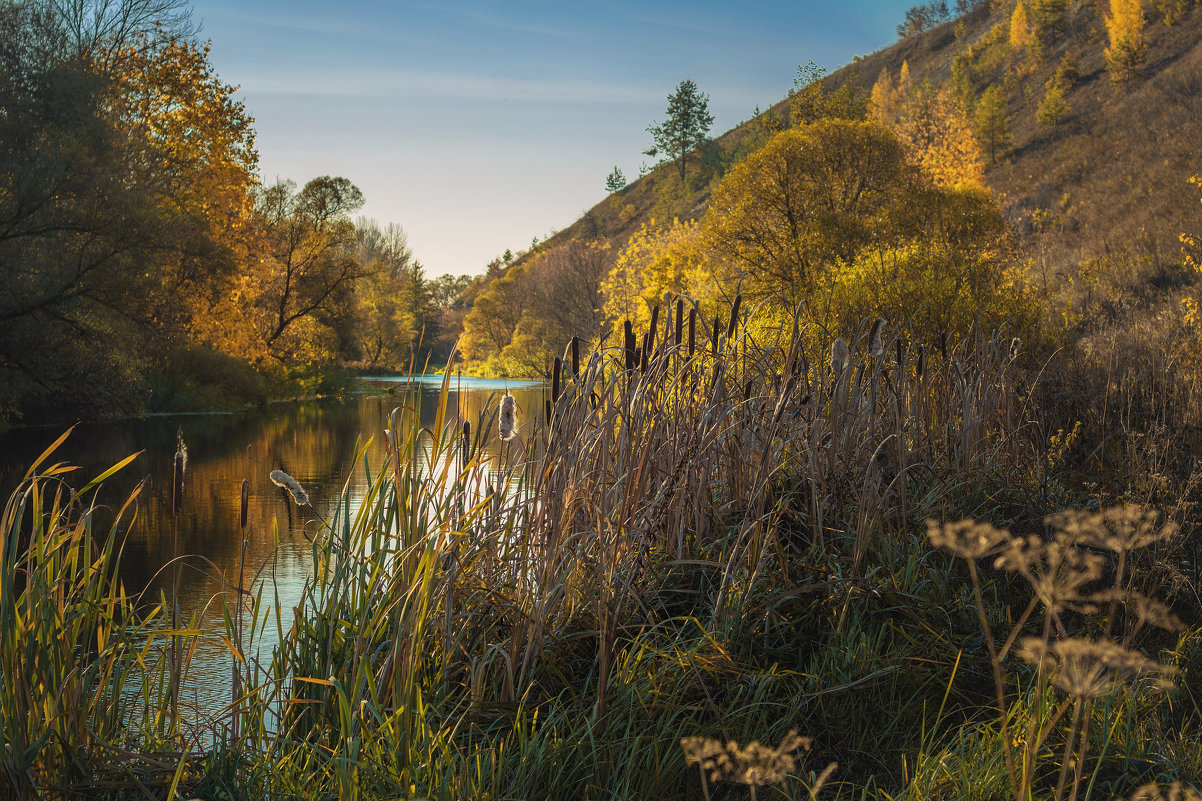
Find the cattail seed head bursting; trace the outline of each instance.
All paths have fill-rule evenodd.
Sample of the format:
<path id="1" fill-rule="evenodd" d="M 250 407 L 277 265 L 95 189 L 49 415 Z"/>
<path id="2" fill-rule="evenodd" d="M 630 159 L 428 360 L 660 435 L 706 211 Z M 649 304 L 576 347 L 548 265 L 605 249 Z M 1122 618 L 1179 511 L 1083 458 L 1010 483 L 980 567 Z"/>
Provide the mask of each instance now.
<path id="1" fill-rule="evenodd" d="M 500 404 L 499 415 L 499 435 L 502 440 L 507 441 L 512 439 L 516 431 L 516 399 L 507 391 Z"/>
<path id="2" fill-rule="evenodd" d="M 310 500 L 308 496 L 295 479 L 288 474 L 280 470 L 273 470 L 269 475 L 270 480 L 277 486 L 286 489 L 291 495 L 295 503 L 299 506 L 303 506 L 309 504 Z"/>
<path id="3" fill-rule="evenodd" d="M 883 340 L 882 336 L 885 320 L 882 318 L 878 317 L 873 324 L 870 332 L 869 341 L 870 342 L 869 351 L 870 356 L 876 357 L 882 354 L 884 350 Z"/>
<path id="4" fill-rule="evenodd" d="M 181 513 L 188 456 L 188 451 L 183 439 L 182 428 L 177 430 L 177 450 L 174 456 L 173 465 L 172 498 L 172 512 L 174 517 L 179 517 Z"/>
<path id="5" fill-rule="evenodd" d="M 837 338 L 832 344 L 831 349 L 831 368 L 837 375 L 841 375 L 847 366 L 850 354 L 847 343 L 841 338 Z"/>

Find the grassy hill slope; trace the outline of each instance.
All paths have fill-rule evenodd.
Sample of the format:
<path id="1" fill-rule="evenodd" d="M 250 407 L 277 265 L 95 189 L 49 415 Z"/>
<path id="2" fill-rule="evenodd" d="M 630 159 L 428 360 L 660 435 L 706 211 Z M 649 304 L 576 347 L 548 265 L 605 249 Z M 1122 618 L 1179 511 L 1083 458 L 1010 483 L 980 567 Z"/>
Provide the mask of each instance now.
<path id="1" fill-rule="evenodd" d="M 1083 265 L 1096 267 L 1096 259 L 1114 257 L 1135 283 L 1163 278 L 1179 260 L 1178 236 L 1198 218 L 1197 198 L 1186 180 L 1202 168 L 1202 8 L 1194 4 L 1175 25 L 1165 25 L 1162 13 L 1147 9 L 1147 58 L 1142 75 L 1124 86 L 1114 87 L 1105 65 L 1106 30 L 1096 4 L 1079 2 L 1070 5 L 1064 32 L 1043 47 L 1041 57 L 1011 51 L 1006 40 L 979 59 L 971 89 L 977 98 L 991 83 L 1005 90 L 1013 147 L 985 172 L 989 186 L 999 194 L 1009 219 L 1030 247 L 1038 277 L 1059 289 L 1075 282 Z M 692 218 L 703 211 L 714 181 L 746 154 L 758 121 L 750 120 L 714 139 L 689 192 L 680 191 L 671 165 L 661 166 L 595 205 L 578 220 L 543 243 L 549 247 L 570 240 L 604 240 L 621 246 L 648 219 Z M 850 79 L 869 90 L 883 69 L 895 75 L 906 62 L 913 82 L 949 83 L 955 56 L 991 34 L 1006 33 L 1013 3 L 994 10 L 986 7 L 854 61 L 824 79 L 832 92 Z M 1076 60 L 1080 77 L 1066 95 L 1070 111 L 1056 127 L 1041 125 L 1035 117 L 1047 83 L 1066 54 Z M 766 113 L 788 119 L 787 97 Z"/>

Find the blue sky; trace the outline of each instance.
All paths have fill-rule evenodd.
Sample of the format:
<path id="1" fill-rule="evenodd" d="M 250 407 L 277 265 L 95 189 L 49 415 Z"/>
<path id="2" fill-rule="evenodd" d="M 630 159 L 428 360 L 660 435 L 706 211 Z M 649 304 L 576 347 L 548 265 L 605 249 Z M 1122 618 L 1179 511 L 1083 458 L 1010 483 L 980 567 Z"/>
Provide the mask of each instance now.
<path id="1" fill-rule="evenodd" d="M 569 224 L 604 196 L 604 179 L 615 165 L 635 178 L 651 140 L 645 127 L 662 118 L 667 96 L 683 78 L 691 78 L 708 96 L 719 134 L 784 96 L 799 66 L 811 59 L 832 69 L 895 41 L 894 29 L 913 0 L 848 0 L 844 2 L 533 2 L 474 1 L 454 3 L 194 0 L 194 20 L 202 25 L 200 36 L 213 42 L 211 58 L 222 80 L 241 86 L 239 95 L 255 118 L 262 179 L 288 178 L 300 184 L 322 174 L 347 176 L 365 192 L 364 215 L 403 226 L 428 275 L 479 273 L 491 258 Z"/>

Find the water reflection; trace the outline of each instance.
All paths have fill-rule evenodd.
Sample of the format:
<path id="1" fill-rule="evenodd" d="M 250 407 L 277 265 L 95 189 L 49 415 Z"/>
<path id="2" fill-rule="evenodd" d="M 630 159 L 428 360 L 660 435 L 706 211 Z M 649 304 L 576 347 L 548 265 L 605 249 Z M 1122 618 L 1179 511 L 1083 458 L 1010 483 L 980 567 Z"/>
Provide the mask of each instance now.
<path id="1" fill-rule="evenodd" d="M 399 405 L 419 407 L 422 426 L 435 424 L 441 378 L 418 381 L 382 377 L 362 379 L 354 393 L 341 398 L 281 404 L 237 414 L 175 416 L 79 425 L 52 459 L 81 466 L 67 481 L 76 488 L 133 452 L 142 451 L 130 466 L 105 482 L 100 498 L 114 513 L 132 491 L 141 490 L 125 544 L 121 575 L 128 592 L 150 602 L 176 595 L 185 620 L 194 616 L 204 630 L 221 631 L 220 579 L 234 586 L 239 580 L 243 535 L 239 525 L 241 481 L 249 480 L 249 520 L 241 582 L 248 591 L 277 593 L 282 610 L 294 608 L 312 566 L 312 540 L 324 519 L 330 520 L 345 486 L 352 503 L 363 497 L 368 481 L 364 466 L 353 464 L 358 445 L 372 439 L 365 452 L 368 468 L 375 472 L 386 457 L 382 435 L 390 411 Z M 452 377 L 448 400 L 447 421 L 470 420 L 474 427 L 483 412 L 495 409 L 498 395 L 509 389 L 517 398 L 528 432 L 532 415 L 543 407 L 545 385 Z M 62 432 L 49 429 L 18 429 L 0 436 L 0 488 L 7 497 L 32 462 Z M 229 680 L 222 647 L 216 642 L 202 643 L 194 677 L 198 685 Z M 177 519 L 171 512 L 172 472 L 177 430 L 182 430 L 189 455 L 182 512 Z M 276 468 L 292 475 L 310 496 L 313 509 L 294 506 L 286 491 L 272 484 L 267 475 Z M 261 644 L 265 660 L 276 636 L 269 626 Z M 494 433 L 489 448 L 496 455 L 499 446 Z"/>

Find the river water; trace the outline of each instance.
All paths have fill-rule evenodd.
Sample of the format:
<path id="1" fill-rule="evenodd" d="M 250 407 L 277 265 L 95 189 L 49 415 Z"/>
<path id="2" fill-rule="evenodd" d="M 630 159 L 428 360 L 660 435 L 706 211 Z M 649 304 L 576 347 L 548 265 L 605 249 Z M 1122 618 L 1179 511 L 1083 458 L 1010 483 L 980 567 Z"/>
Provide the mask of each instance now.
<path id="1" fill-rule="evenodd" d="M 177 598 L 183 620 L 193 619 L 209 636 L 200 638 L 190 683 L 197 710 L 215 710 L 229 683 L 228 660 L 217 633 L 223 631 L 221 581 L 242 586 L 280 604 L 286 626 L 312 568 L 312 540 L 321 524 L 317 516 L 329 521 L 345 487 L 353 505 L 368 488 L 364 464 L 353 464 L 358 445 L 370 439 L 365 461 L 374 473 L 385 459 L 383 435 L 392 408 L 420 403 L 422 426 L 434 424 L 442 377 L 417 378 L 361 378 L 353 391 L 343 397 L 273 404 L 268 407 L 229 414 L 175 415 L 78 425 L 50 460 L 80 466 L 66 481 L 77 488 L 130 454 L 141 452 L 128 467 L 104 482 L 99 501 L 117 510 L 131 493 L 139 490 L 135 516 L 126 516 L 121 576 L 128 593 L 151 603 L 160 598 Z M 542 409 L 547 389 L 544 384 L 451 377 L 446 419 L 477 421 L 482 411 L 494 408 L 507 388 L 528 416 Z M 63 431 L 49 427 L 11 430 L 0 437 L 0 490 L 6 500 L 31 464 Z M 173 460 L 180 431 L 189 452 L 181 515 L 174 517 L 172 507 Z M 294 477 L 310 497 L 313 509 L 297 507 L 267 476 L 278 468 Z M 249 480 L 249 520 L 242 563 L 243 533 L 239 525 L 241 480 Z M 278 639 L 272 623 L 256 643 L 263 661 Z"/>

